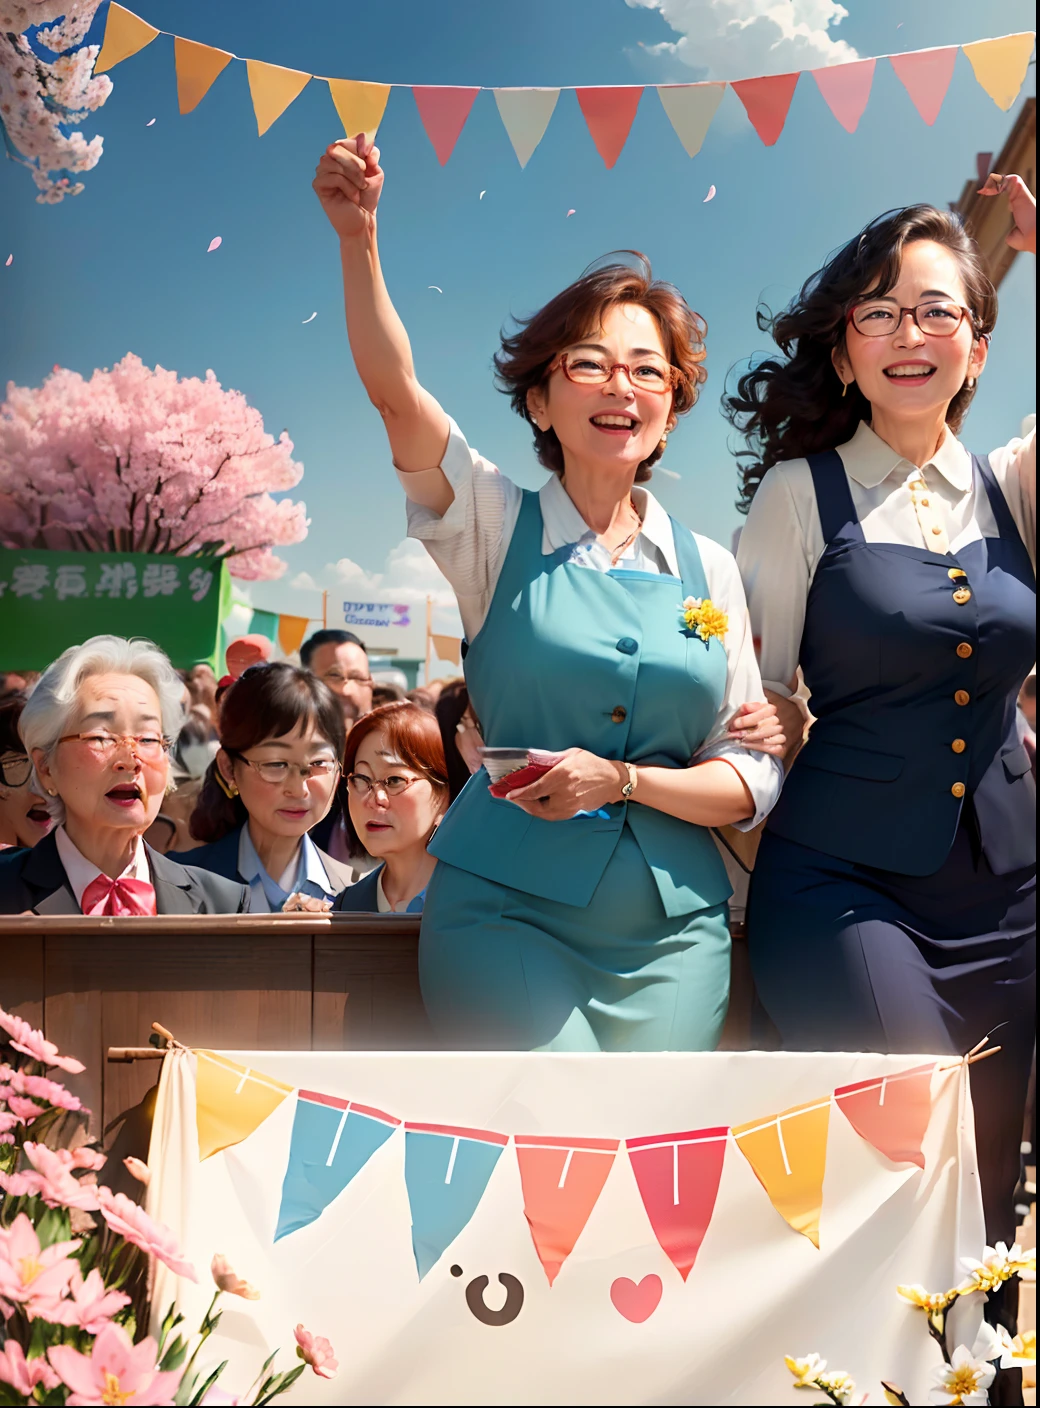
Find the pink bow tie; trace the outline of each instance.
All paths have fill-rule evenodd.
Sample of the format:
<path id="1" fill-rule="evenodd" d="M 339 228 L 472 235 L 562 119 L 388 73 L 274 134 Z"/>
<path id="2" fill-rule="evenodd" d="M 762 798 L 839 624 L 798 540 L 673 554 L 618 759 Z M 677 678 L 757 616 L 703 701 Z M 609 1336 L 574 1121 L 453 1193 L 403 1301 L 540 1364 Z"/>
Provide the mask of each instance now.
<path id="1" fill-rule="evenodd" d="M 131 878 L 112 879 L 106 875 L 100 873 L 84 890 L 81 903 L 82 914 L 90 916 L 114 916 L 157 915 L 155 889 L 149 882 Z"/>

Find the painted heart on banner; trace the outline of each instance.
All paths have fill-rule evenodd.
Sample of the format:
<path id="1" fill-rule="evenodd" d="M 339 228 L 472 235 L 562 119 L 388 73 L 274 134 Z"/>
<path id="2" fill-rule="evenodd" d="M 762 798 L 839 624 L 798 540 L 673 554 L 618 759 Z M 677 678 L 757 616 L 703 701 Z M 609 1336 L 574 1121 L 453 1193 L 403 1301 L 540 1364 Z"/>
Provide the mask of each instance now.
<path id="1" fill-rule="evenodd" d="M 655 1274 L 649 1274 L 637 1283 L 626 1277 L 617 1278 L 612 1284 L 610 1290 L 610 1298 L 616 1310 L 629 1321 L 637 1324 L 645 1322 L 655 1311 L 660 1303 L 663 1291 L 663 1284 L 661 1278 Z"/>

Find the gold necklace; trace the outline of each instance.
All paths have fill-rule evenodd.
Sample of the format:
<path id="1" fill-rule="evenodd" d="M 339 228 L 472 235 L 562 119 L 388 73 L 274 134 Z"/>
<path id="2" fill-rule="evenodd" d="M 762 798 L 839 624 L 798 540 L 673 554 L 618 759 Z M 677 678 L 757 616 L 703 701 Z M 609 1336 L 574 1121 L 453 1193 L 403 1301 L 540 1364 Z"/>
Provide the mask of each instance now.
<path id="1" fill-rule="evenodd" d="M 611 566 L 615 566 L 622 555 L 638 536 L 642 528 L 642 522 L 632 499 L 630 496 L 629 505 L 637 520 L 635 529 L 613 550 L 607 550 L 610 552 Z"/>

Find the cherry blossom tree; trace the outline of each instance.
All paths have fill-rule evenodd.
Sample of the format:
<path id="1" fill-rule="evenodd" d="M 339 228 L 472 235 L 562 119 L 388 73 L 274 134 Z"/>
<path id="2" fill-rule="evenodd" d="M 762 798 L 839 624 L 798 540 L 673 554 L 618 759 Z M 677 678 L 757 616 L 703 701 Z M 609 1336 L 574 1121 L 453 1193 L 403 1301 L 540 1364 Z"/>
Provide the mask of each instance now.
<path id="1" fill-rule="evenodd" d="M 84 189 L 66 173 L 54 180 L 55 172 L 78 174 L 93 169 L 102 156 L 103 138 L 98 134 L 88 142 L 80 132 L 67 133 L 61 129 L 77 125 L 103 105 L 113 89 L 109 76 L 92 74 L 99 46 L 82 44 L 101 0 L 0 0 L 0 133 L 9 155 L 29 168 L 38 189 L 37 202 L 53 204 Z M 41 26 L 31 46 L 25 33 L 31 26 Z M 37 51 L 39 47 L 56 57 L 47 62 Z"/>
<path id="2" fill-rule="evenodd" d="M 228 559 L 231 573 L 245 579 L 279 578 L 287 565 L 270 549 L 303 540 L 308 526 L 304 504 L 271 497 L 300 483 L 304 467 L 292 459 L 293 444 L 284 430 L 277 441 L 264 431 L 262 418 L 239 391 L 223 389 L 211 370 L 203 380 L 148 366 L 129 353 L 113 369 L 96 370 L 89 379 L 57 366 L 39 389 L 8 384 L 6 400 L 0 406 L 0 544 L 10 547 L 181 554 L 215 553 Z"/>

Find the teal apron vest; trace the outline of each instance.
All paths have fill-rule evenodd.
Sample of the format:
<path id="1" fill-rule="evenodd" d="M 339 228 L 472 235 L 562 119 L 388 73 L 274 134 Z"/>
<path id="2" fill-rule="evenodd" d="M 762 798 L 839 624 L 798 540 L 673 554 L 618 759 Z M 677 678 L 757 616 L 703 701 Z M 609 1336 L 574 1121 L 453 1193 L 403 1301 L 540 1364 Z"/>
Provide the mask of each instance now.
<path id="1" fill-rule="evenodd" d="M 685 768 L 710 731 L 725 695 L 729 658 L 717 637 L 705 643 L 683 625 L 680 608 L 684 598 L 710 595 L 693 535 L 672 519 L 680 577 L 622 570 L 603 573 L 571 562 L 571 547 L 543 556 L 541 506 L 536 493 L 524 491 L 520 513 L 486 620 L 465 657 L 466 684 L 488 746 L 563 749 L 577 746 L 607 759 Z M 641 805 L 621 803 L 562 822 L 542 820 L 489 793 L 487 772 L 480 768 L 456 799 L 428 849 L 453 867 L 534 896 L 574 906 L 588 905 L 627 824 L 654 878 L 665 914 L 672 917 L 721 904 L 732 892 L 710 831 Z"/>

